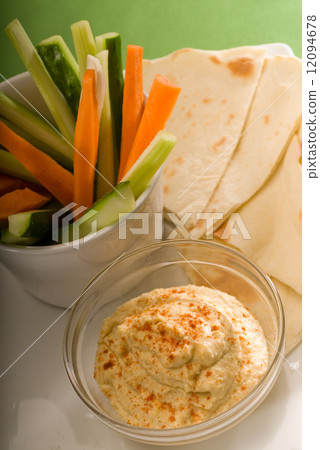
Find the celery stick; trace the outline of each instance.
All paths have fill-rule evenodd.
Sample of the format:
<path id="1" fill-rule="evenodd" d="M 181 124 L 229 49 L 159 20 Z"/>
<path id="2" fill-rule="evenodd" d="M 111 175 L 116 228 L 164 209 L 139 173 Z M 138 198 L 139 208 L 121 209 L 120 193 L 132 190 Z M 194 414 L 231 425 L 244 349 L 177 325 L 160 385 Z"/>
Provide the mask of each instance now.
<path id="1" fill-rule="evenodd" d="M 1 116 L 8 120 L 18 128 L 14 129 L 10 124 L 9 126 L 21 136 L 25 137 L 22 132 L 26 133 L 34 139 L 34 141 L 28 139 L 31 143 L 37 147 L 36 141 L 40 142 L 39 148 L 43 150 L 51 156 L 55 158 L 57 162 L 61 163 L 65 167 L 72 170 L 73 164 L 73 147 L 66 141 L 64 137 L 57 132 L 54 127 L 49 124 L 40 116 L 31 111 L 5 94 L 0 89 L 0 116 Z"/>
<path id="2" fill-rule="evenodd" d="M 164 162 L 170 153 L 177 141 L 174 135 L 162 129 L 140 156 L 135 163 L 120 182 L 126 181 L 130 181 L 130 184 L 136 200 L 147 187 L 152 178 Z"/>
<path id="3" fill-rule="evenodd" d="M 12 122 L 0 116 L 0 121 L 2 122 L 18 135 L 24 139 L 38 149 L 49 155 L 49 156 L 55 160 L 60 164 L 67 169 L 71 171 L 73 170 L 73 161 L 69 158 L 66 157 L 51 147 L 42 142 L 35 137 L 31 136 L 28 132 L 23 130 Z"/>
<path id="4" fill-rule="evenodd" d="M 16 50 L 35 82 L 51 113 L 59 129 L 68 142 L 73 142 L 75 121 L 71 111 L 65 99 L 51 78 L 35 48 L 29 38 L 18 19 L 15 19 L 7 26 L 5 30 Z"/>
<path id="5" fill-rule="evenodd" d="M 3 173 L 7 175 L 22 179 L 36 184 L 40 184 L 38 180 L 26 169 L 14 155 L 0 147 L 0 173 Z"/>
<path id="6" fill-rule="evenodd" d="M 95 199 L 97 200 L 103 197 L 115 185 L 116 179 L 114 157 L 115 152 L 112 132 L 111 111 L 109 92 L 108 69 L 108 51 L 104 50 L 96 55 L 100 62 L 106 78 L 106 91 L 100 122 L 99 139 L 98 156 L 96 168 L 97 169 L 95 183 Z"/>
<path id="7" fill-rule="evenodd" d="M 75 49 L 79 66 L 80 77 L 80 81 L 82 80 L 87 64 L 87 55 L 89 54 L 95 57 L 96 53 L 96 46 L 94 38 L 88 21 L 82 20 L 71 25 L 71 30 L 74 42 Z"/>
<path id="8" fill-rule="evenodd" d="M 79 76 L 79 67 L 67 45 L 64 40 L 60 35 L 56 35 L 42 41 L 36 46 L 37 50 L 49 73 L 58 88 L 64 96 L 72 112 L 75 119 L 77 118 L 81 91 L 81 84 Z"/>

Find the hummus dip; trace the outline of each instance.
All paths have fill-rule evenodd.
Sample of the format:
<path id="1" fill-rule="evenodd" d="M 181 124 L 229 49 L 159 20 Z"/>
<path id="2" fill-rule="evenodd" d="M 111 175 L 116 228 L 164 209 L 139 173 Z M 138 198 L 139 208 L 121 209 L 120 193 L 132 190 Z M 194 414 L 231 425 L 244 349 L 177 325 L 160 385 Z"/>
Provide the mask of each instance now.
<path id="1" fill-rule="evenodd" d="M 100 333 L 95 363 L 94 376 L 102 391 L 106 395 L 117 412 L 128 424 L 151 428 L 173 428 L 191 425 L 207 420 L 228 409 L 249 393 L 266 371 L 268 363 L 268 351 L 261 327 L 253 315 L 234 297 L 222 292 L 205 287 L 190 285 L 165 289 L 156 289 L 131 300 L 120 307 L 109 317 L 104 320 Z"/>

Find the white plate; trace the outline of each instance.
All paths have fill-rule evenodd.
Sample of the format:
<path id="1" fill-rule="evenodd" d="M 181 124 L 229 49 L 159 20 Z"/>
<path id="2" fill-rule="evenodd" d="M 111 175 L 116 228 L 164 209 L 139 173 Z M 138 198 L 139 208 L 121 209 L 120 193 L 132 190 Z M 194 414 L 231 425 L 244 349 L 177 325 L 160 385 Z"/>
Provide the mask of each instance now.
<path id="1" fill-rule="evenodd" d="M 0 392 L 2 408 L 2 417 L 0 427 L 0 448 L 10 450 L 106 450 L 122 450 L 155 449 L 155 447 L 140 444 L 123 438 L 100 423 L 84 405 L 74 392 L 65 373 L 62 360 L 62 340 L 67 317 L 67 312 L 21 358 L 0 380 Z M 197 450 L 229 449 L 244 450 L 297 450 L 301 448 L 301 377 L 293 367 L 301 372 L 301 345 L 287 357 L 294 367 L 285 362 L 275 386 L 265 401 L 248 418 L 232 429 L 217 437 L 196 444 Z M 2 299 L 0 351 L 2 356 L 0 369 L 1 373 L 26 349 L 62 314 L 63 310 L 47 305 L 34 299 L 24 291 L 4 268 L 0 266 L 0 277 L 3 281 L 2 287 L 3 293 Z M 194 450 L 194 445 L 184 445 L 185 450 Z"/>

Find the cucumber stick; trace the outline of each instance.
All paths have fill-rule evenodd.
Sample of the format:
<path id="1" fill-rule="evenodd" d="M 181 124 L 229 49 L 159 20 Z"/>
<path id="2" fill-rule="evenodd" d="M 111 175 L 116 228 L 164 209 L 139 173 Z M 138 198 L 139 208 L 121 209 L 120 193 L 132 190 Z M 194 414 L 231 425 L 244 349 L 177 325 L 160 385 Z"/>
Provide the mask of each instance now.
<path id="1" fill-rule="evenodd" d="M 82 20 L 71 25 L 71 30 L 78 62 L 79 66 L 80 80 L 81 82 L 86 69 L 87 63 L 87 55 L 89 54 L 95 57 L 96 53 L 96 46 L 94 38 L 88 21 Z"/>
<path id="2" fill-rule="evenodd" d="M 96 167 L 97 171 L 95 175 L 95 199 L 101 199 L 106 193 L 112 189 L 116 182 L 115 159 L 115 151 L 112 131 L 111 112 L 108 75 L 108 50 L 104 50 L 95 56 L 99 59 L 106 78 L 106 90 L 102 112 L 100 122 L 99 140 L 98 155 Z"/>
<path id="3" fill-rule="evenodd" d="M 40 117 L 2 92 L 0 90 L 0 116 L 0 120 L 6 124 L 10 128 L 33 145 L 46 153 L 69 170 L 73 169 L 73 148 L 56 130 Z"/>
<path id="4" fill-rule="evenodd" d="M 34 238 L 41 239 L 47 236 L 50 232 L 52 228 L 52 214 L 55 212 L 52 210 L 34 210 L 32 211 L 22 212 L 11 215 L 8 218 L 8 222 L 9 226 L 8 229 L 10 233 L 19 237 L 26 238 Z"/>
<path id="5" fill-rule="evenodd" d="M 77 118 L 81 91 L 81 84 L 79 76 L 79 67 L 76 61 L 61 35 L 56 35 L 42 41 L 36 46 L 38 52 L 46 68 L 54 82 L 65 98 L 72 112 L 75 119 Z"/>
<path id="6" fill-rule="evenodd" d="M 36 84 L 54 119 L 59 129 L 68 142 L 72 143 L 74 135 L 75 121 L 71 111 L 65 99 L 50 76 L 36 50 L 18 19 L 15 19 L 7 26 L 5 30 L 16 50 Z"/>
<path id="7" fill-rule="evenodd" d="M 25 246 L 29 246 L 34 244 L 40 240 L 42 239 L 35 238 L 25 237 L 25 238 L 17 236 L 13 234 L 7 229 L 1 232 L 1 242 L 3 243 L 21 245 Z"/>
<path id="8" fill-rule="evenodd" d="M 176 137 L 172 134 L 162 129 L 140 156 L 138 159 L 121 181 L 130 181 L 131 186 L 135 199 L 137 199 L 147 187 L 149 183 L 166 159 L 175 145 L 177 141 Z"/>
<path id="9" fill-rule="evenodd" d="M 120 158 L 121 137 L 122 119 L 123 88 L 124 84 L 122 63 L 121 38 L 119 34 L 115 32 L 112 32 L 96 37 L 96 42 L 99 48 L 108 50 L 108 66 L 109 88 L 111 108 L 113 129 L 113 138 L 115 143 L 117 160 L 121 159 Z"/>
<path id="10" fill-rule="evenodd" d="M 36 184 L 40 184 L 38 180 L 26 169 L 14 155 L 4 149 L 0 148 L 0 173 L 3 173 L 7 175 L 22 179 L 26 181 L 31 182 Z"/>
<path id="11" fill-rule="evenodd" d="M 76 220 L 70 228 L 72 229 L 73 239 L 82 238 L 88 235 L 93 231 L 97 231 L 118 221 L 120 213 L 128 213 L 134 210 L 136 205 L 132 190 L 128 181 L 117 185 L 115 189 L 105 195 L 103 198 L 99 200 L 89 209 L 85 213 L 80 219 Z"/>

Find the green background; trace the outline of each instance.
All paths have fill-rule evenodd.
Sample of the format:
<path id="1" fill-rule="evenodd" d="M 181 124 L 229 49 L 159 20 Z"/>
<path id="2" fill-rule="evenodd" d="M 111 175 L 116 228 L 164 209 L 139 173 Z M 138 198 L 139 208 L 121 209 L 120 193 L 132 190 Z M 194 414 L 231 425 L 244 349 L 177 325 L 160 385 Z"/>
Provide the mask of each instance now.
<path id="1" fill-rule="evenodd" d="M 297 56 L 301 57 L 301 0 L 72 0 L 6 0 L 2 2 L 0 24 L 1 73 L 7 78 L 25 70 L 20 60 L 4 31 L 5 26 L 14 18 L 18 17 L 34 44 L 54 34 L 61 34 L 73 50 L 70 25 L 78 20 L 85 19 L 89 20 L 94 34 L 98 35 L 110 31 L 117 31 L 121 33 L 124 46 L 130 43 L 142 45 L 144 49 L 144 58 L 159 57 L 179 48 L 190 47 L 209 49 L 219 49 L 245 45 L 252 45 L 273 42 L 283 42 L 291 46 Z"/>

